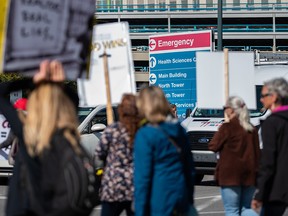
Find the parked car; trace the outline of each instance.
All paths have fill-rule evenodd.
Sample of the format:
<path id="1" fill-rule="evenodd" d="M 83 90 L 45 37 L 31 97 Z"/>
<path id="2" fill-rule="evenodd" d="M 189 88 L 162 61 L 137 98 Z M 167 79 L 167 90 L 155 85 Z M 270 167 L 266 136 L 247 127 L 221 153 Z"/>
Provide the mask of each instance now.
<path id="1" fill-rule="evenodd" d="M 106 128 L 107 124 L 106 109 L 106 105 L 101 105 L 94 107 L 79 107 L 78 112 L 79 122 L 79 126 L 78 128 L 81 135 L 81 143 L 88 152 L 93 156 L 96 146 L 99 142 L 99 137 L 101 136 L 101 132 Z M 7 158 L 9 153 L 9 149 L 0 149 L 0 177 L 5 177 L 11 175 L 13 170 L 13 166 L 9 165 Z M 9 132 L 10 128 L 7 121 L 6 121 L 4 116 L 0 114 L 0 125 L 1 123 L 0 132 L 1 133 L 0 140 L 1 142 L 6 139 Z M 118 119 L 117 106 L 116 103 L 113 107 L 113 115 L 115 121 L 119 120 Z"/>
<path id="2" fill-rule="evenodd" d="M 106 105 L 99 105 L 94 108 L 88 107 L 83 107 L 79 108 L 79 118 L 80 124 L 78 128 L 79 131 L 81 135 L 81 143 L 88 152 L 92 155 L 94 153 L 96 146 L 99 142 L 99 137 L 101 136 L 101 132 L 106 128 L 107 124 Z M 116 122 L 118 119 L 117 105 L 113 103 L 112 108 L 113 106 L 113 117 Z"/>

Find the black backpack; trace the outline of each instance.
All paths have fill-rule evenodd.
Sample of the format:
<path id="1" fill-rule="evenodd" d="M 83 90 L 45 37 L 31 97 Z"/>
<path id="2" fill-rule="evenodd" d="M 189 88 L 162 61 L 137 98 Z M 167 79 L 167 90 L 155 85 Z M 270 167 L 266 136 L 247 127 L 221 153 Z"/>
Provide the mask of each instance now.
<path id="1" fill-rule="evenodd" d="M 89 215 L 95 207 L 100 204 L 99 194 L 99 190 L 101 183 L 101 176 L 97 175 L 97 171 L 90 156 L 80 144 L 80 154 L 76 153 L 69 142 L 59 133 L 64 133 L 60 131 L 54 138 L 58 138 L 58 144 L 53 146 L 60 146 L 57 153 L 61 152 L 62 156 L 57 164 L 61 170 L 59 180 L 55 186 L 55 195 L 51 204 L 47 208 L 47 202 L 43 201 L 43 197 L 39 196 L 34 192 L 41 188 L 38 183 L 38 189 L 34 189 L 37 187 L 37 182 L 33 181 L 30 177 L 28 169 L 22 165 L 22 170 L 21 172 L 25 182 L 29 198 L 29 203 L 28 212 L 32 215 L 85 215 Z M 59 143 L 60 139 L 61 143 Z"/>

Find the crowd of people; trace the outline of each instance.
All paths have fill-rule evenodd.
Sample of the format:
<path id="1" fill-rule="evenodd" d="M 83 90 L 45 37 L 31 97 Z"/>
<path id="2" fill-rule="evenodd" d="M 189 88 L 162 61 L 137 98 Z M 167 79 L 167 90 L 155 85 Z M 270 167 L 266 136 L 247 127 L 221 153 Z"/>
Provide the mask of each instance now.
<path id="1" fill-rule="evenodd" d="M 99 194 L 102 206 L 101 216 L 118 216 L 125 210 L 128 216 L 194 216 L 198 214 L 194 204 L 194 180 L 196 171 L 194 167 L 193 158 L 186 133 L 177 116 L 177 106 L 169 104 L 161 88 L 154 86 L 150 86 L 141 89 L 137 95 L 124 94 L 118 107 L 119 121 L 107 126 L 102 135 L 99 144 L 96 148 L 94 157 L 103 161 L 104 165 L 100 190 L 92 192 Z M 62 201 L 69 198 L 71 192 L 59 187 L 59 181 L 65 174 L 58 165 L 68 146 L 81 155 L 80 138 L 77 119 L 78 95 L 63 84 L 65 74 L 60 61 L 44 61 L 33 78 L 9 82 L 0 83 L 0 110 L 10 123 L 13 139 L 17 139 L 17 153 L 15 159 L 13 174 L 10 180 L 6 210 L 6 215 L 89 215 L 94 207 L 90 206 L 91 211 L 83 213 Z M 244 100 L 237 96 L 229 97 L 224 107 L 225 121 L 220 127 L 209 144 L 209 149 L 220 154 L 215 173 L 216 181 L 220 188 L 226 216 L 240 215 L 245 216 L 277 216 L 283 215 L 288 203 L 288 186 L 286 182 L 288 176 L 285 171 L 285 167 L 288 162 L 288 82 L 282 78 L 277 78 L 264 83 L 261 94 L 261 101 L 265 109 L 271 109 L 271 114 L 261 126 L 261 139 L 264 147 L 260 151 L 258 130 L 250 122 L 249 111 Z M 25 108 L 25 116 L 19 115 L 19 107 L 12 105 L 6 96 L 10 92 L 26 88 L 31 89 Z M 10 144 L 1 144 L 6 147 Z"/>

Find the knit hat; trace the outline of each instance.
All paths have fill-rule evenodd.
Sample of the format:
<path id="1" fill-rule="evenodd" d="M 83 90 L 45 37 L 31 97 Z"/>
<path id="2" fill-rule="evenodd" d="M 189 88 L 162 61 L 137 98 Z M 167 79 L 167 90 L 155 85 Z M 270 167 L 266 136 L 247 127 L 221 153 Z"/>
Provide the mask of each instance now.
<path id="1" fill-rule="evenodd" d="M 26 111 L 26 109 L 27 99 L 25 98 L 20 98 L 16 100 L 14 104 L 14 108 Z"/>

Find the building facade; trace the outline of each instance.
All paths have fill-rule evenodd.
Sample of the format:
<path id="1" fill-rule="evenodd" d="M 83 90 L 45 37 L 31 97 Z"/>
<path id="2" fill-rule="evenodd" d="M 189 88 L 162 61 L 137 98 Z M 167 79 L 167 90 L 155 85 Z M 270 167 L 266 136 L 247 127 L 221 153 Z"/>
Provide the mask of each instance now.
<path id="1" fill-rule="evenodd" d="M 148 59 L 148 40 L 150 35 L 171 33 L 176 32 L 185 32 L 210 29 L 214 32 L 215 44 L 215 48 L 217 48 L 218 31 L 218 0 L 98 0 L 96 7 L 96 17 L 98 23 L 117 22 L 125 21 L 129 23 L 135 69 L 136 81 L 138 86 L 148 81 L 149 66 Z M 279 52 L 284 53 L 288 52 L 288 0 L 222 0 L 222 12 L 223 46 L 234 51 L 248 51 Z"/>

